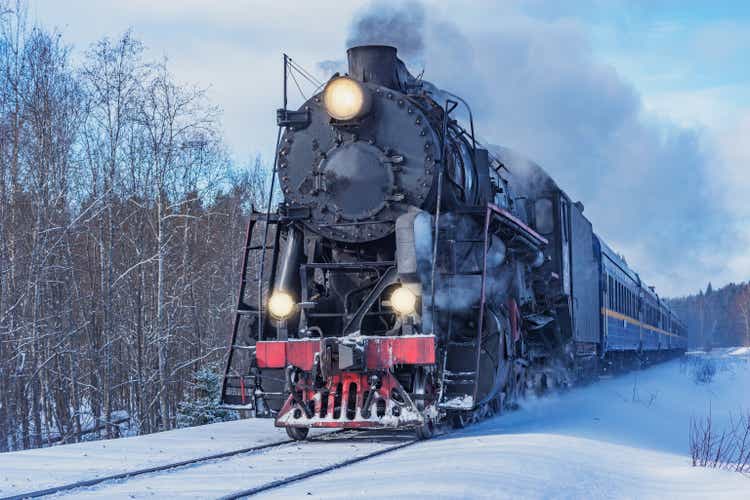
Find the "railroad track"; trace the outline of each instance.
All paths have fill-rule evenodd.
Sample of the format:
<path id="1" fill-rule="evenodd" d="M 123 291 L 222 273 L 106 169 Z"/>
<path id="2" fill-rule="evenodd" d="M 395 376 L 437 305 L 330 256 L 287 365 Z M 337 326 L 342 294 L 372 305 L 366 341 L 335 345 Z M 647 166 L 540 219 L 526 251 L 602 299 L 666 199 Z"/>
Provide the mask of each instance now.
<path id="1" fill-rule="evenodd" d="M 232 499 L 248 497 L 338 469 L 416 444 L 418 440 L 412 438 L 410 433 L 385 433 L 381 431 L 362 431 L 340 430 L 310 438 L 303 442 L 287 440 L 121 473 L 3 497 L 0 500 L 16 500 L 54 495 L 64 496 L 69 493 L 82 498 L 87 496 L 112 498 L 130 496 L 132 491 L 147 490 L 152 494 L 162 486 L 166 491 L 156 491 L 157 495 L 173 496 L 169 485 L 163 483 L 194 484 L 200 491 L 191 490 L 195 496 Z M 265 478 L 290 469 L 277 463 L 288 459 L 285 454 L 298 454 L 299 450 L 308 451 L 308 461 L 323 465 L 298 471 L 294 470 L 287 476 L 265 480 Z M 216 469 L 223 473 L 222 467 L 238 462 L 235 484 L 248 484 L 247 488 L 229 493 L 231 487 L 222 488 L 221 483 L 207 490 L 211 478 L 215 479 Z M 248 469 L 257 475 L 249 478 Z M 359 446 L 365 449 L 351 452 Z M 330 459 L 344 457 L 336 462 Z"/>
<path id="2" fill-rule="evenodd" d="M 244 490 L 234 492 L 228 495 L 223 496 L 218 500 L 232 500 L 250 497 L 255 495 L 286 486 L 299 481 L 335 470 L 401 449 L 418 443 L 421 440 L 415 439 L 411 439 L 402 443 L 383 449 L 379 450 L 360 456 L 355 457 L 322 467 L 317 468 L 258 486 Z"/>
<path id="3" fill-rule="evenodd" d="M 242 454 L 255 452 L 288 444 L 295 441 L 289 440 L 285 440 L 279 442 L 260 445 L 253 447 L 245 448 L 167 464 L 156 466 L 110 475 L 88 480 L 84 480 L 66 484 L 33 491 L 26 492 L 7 497 L 0 497 L 0 500 L 18 500 L 41 497 L 55 494 L 77 489 L 95 486 L 106 482 L 123 480 L 143 475 L 165 471 L 209 461 L 222 459 Z"/>

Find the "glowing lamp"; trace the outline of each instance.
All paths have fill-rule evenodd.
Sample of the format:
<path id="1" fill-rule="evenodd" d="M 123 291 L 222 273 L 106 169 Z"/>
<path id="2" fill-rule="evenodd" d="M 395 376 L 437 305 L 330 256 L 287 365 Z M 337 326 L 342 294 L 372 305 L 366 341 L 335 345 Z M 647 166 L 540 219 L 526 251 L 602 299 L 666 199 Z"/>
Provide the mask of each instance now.
<path id="1" fill-rule="evenodd" d="M 353 120 L 364 115 L 369 111 L 370 105 L 370 97 L 366 90 L 360 83 L 353 79 L 348 77 L 338 77 L 329 81 L 324 90 L 323 95 L 323 99 L 325 107 L 329 115 L 336 120 L 345 121 Z"/>
<path id="2" fill-rule="evenodd" d="M 391 295 L 390 300 L 391 305 L 396 312 L 401 315 L 408 315 L 414 313 L 416 305 L 417 299 L 416 295 L 412 291 L 403 286 L 396 289 Z"/>
<path id="3" fill-rule="evenodd" d="M 268 309 L 272 316 L 278 319 L 284 319 L 292 313 L 295 304 L 293 299 L 288 293 L 277 291 L 273 293 L 268 302 Z"/>

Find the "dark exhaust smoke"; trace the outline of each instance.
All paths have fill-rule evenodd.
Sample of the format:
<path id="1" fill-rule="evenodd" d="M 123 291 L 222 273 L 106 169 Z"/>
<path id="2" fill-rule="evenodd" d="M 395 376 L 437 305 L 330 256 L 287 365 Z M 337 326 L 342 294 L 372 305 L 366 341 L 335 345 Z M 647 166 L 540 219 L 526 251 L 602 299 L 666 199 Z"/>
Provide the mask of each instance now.
<path id="1" fill-rule="evenodd" d="M 353 21 L 347 41 L 347 47 L 352 47 L 364 45 L 380 45 L 393 46 L 397 48 L 400 56 L 411 62 L 422 62 L 424 53 L 425 8 L 421 3 L 413 2 L 395 6 L 383 1 L 377 1 L 372 4 Z"/>

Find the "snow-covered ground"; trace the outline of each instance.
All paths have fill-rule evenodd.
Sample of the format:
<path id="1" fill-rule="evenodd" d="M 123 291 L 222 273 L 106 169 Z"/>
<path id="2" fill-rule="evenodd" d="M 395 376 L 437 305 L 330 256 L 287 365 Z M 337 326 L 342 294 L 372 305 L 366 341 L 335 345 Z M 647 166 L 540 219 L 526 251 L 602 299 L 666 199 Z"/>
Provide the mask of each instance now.
<path id="1" fill-rule="evenodd" d="M 330 441 L 312 441 L 302 444 L 294 443 L 250 454 L 239 455 L 230 459 L 213 461 L 177 469 L 157 475 L 144 475 L 123 481 L 108 482 L 91 488 L 79 489 L 58 496 L 63 498 L 86 499 L 143 499 L 147 498 L 182 499 L 200 498 L 215 499 L 231 493 L 261 486 L 274 481 L 353 458 L 393 446 L 393 440 L 375 440 L 356 438 L 334 439 Z"/>
<path id="2" fill-rule="evenodd" d="M 641 371 L 606 380 L 559 395 L 526 402 L 521 410 L 470 427 L 458 433 L 349 467 L 334 474 L 321 476 L 274 491 L 266 498 L 419 498 L 424 497 L 447 498 L 750 498 L 750 477 L 727 471 L 691 467 L 689 453 L 689 427 L 691 416 L 701 417 L 711 412 L 717 425 L 727 421 L 730 412 L 750 411 L 750 348 L 691 355 L 687 362 L 676 360 Z M 712 384 L 696 384 L 693 380 L 689 360 L 693 357 L 709 357 L 716 360 L 719 369 Z"/>
<path id="3" fill-rule="evenodd" d="M 0 498 L 25 492 L 136 470 L 269 443 L 288 440 L 285 430 L 274 428 L 269 420 L 244 420 L 221 423 L 142 436 L 82 443 L 0 454 Z"/>
<path id="4" fill-rule="evenodd" d="M 688 447 L 690 418 L 712 414 L 716 426 L 724 425 L 730 412 L 750 411 L 750 348 L 691 355 L 688 359 L 712 357 L 719 368 L 711 384 L 695 384 L 689 362 L 677 360 L 537 400 L 526 401 L 522 409 L 445 436 L 263 494 L 266 498 L 418 498 L 427 496 L 445 498 L 750 498 L 750 478 L 734 472 L 691 467 Z M 94 442 L 0 455 L 0 497 L 59 484 L 287 439 L 269 420 L 245 420 L 119 440 Z M 230 493 L 328 463 L 335 462 L 382 445 L 334 441 L 291 445 L 257 454 L 91 488 L 73 495 L 104 498 L 131 498 L 173 496 L 216 497 L 223 483 Z"/>

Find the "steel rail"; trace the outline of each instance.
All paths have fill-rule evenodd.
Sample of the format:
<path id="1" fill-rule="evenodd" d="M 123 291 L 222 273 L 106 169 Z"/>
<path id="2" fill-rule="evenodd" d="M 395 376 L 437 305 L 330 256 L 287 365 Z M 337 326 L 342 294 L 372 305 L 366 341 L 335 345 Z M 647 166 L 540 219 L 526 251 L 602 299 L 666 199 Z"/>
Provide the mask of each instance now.
<path id="1" fill-rule="evenodd" d="M 124 480 L 147 474 L 161 472 L 210 461 L 284 446 L 292 444 L 303 444 L 308 441 L 298 441 L 289 439 L 272 443 L 175 462 L 101 477 L 37 490 L 20 493 L 6 497 L 0 497 L 0 500 L 20 500 L 28 498 L 36 498 L 94 486 L 111 481 Z M 336 463 L 310 470 L 244 490 L 234 492 L 219 498 L 223 499 L 236 499 L 252 496 L 298 482 L 308 478 L 320 475 L 408 447 L 424 441 L 420 439 L 409 439 L 393 446 L 347 459 Z M 340 429 L 309 439 L 313 442 L 326 441 L 334 439 L 347 439 L 342 434 L 352 433 L 359 434 L 360 430 Z M 445 429 L 433 438 L 438 439 L 453 432 L 449 429 Z M 373 436 L 372 440 L 378 440 L 378 436 Z M 483 420 L 485 416 L 479 416 L 479 420 Z"/>
<path id="2" fill-rule="evenodd" d="M 55 486 L 40 490 L 25 492 L 6 497 L 0 497 L 0 500 L 18 500 L 30 498 L 35 498 L 55 494 L 80 488 L 91 487 L 105 482 L 126 479 L 151 473 L 164 471 L 213 460 L 231 457 L 237 455 L 254 452 L 285 445 L 296 442 L 296 441 L 289 439 L 283 441 L 265 444 L 253 447 L 235 450 L 197 458 L 120 473 L 101 477 L 94 479 L 84 480 L 58 486 Z"/>
<path id="3" fill-rule="evenodd" d="M 300 442 L 291 439 L 281 441 L 200 457 L 177 462 L 124 472 L 93 479 L 78 481 L 71 483 L 38 490 L 20 493 L 7 497 L 0 497 L 0 500 L 20 500 L 30 498 L 36 498 L 81 488 L 91 487 L 106 482 L 127 479 L 146 474 L 165 471 L 219 459 L 227 458 L 238 455 L 246 454 Z M 335 438 L 343 433 L 352 431 L 348 429 L 341 429 L 313 437 L 309 441 L 324 441 Z"/>
<path id="4" fill-rule="evenodd" d="M 233 500 L 253 496 L 297 482 L 349 466 L 363 461 L 411 446 L 421 441 L 420 439 L 413 439 L 390 447 L 352 458 L 326 466 L 317 468 L 251 488 L 231 493 L 227 495 L 220 497 L 219 500 Z"/>

